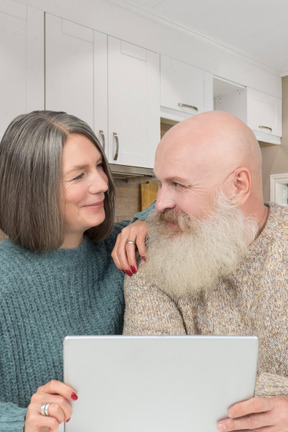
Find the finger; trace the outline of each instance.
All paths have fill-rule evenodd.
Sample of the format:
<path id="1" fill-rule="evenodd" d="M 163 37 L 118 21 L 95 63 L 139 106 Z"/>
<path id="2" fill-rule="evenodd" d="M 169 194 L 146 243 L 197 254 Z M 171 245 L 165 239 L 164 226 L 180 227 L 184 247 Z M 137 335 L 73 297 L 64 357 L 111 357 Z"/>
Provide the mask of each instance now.
<path id="1" fill-rule="evenodd" d="M 266 413 L 253 414 L 235 419 L 228 419 L 222 420 L 217 424 L 217 428 L 219 432 L 243 431 L 258 430 L 258 432 L 260 428 L 264 428 L 274 426 L 276 423 L 277 419 L 274 418 L 274 415 L 269 412 L 264 412 Z"/>
<path id="2" fill-rule="evenodd" d="M 54 417 L 46 416 L 48 417 L 44 417 L 44 419 L 40 422 L 44 425 L 41 427 L 47 427 L 47 430 L 53 432 L 57 432 L 61 423 L 59 423 Z M 40 428 L 41 432 L 45 429 Z"/>
<path id="3" fill-rule="evenodd" d="M 117 237 L 115 245 L 112 251 L 111 255 L 114 261 L 115 266 L 120 270 L 123 270 L 123 268 L 121 264 L 119 259 L 118 254 L 120 240 L 119 236 L 121 235 L 120 233 Z"/>
<path id="4" fill-rule="evenodd" d="M 58 431 L 60 423 L 54 416 L 43 416 L 38 408 L 34 406 L 33 407 L 30 405 L 27 411 L 26 415 L 25 428 L 25 432 L 38 431 Z M 49 414 L 50 412 L 50 405 L 49 407 Z"/>
<path id="5" fill-rule="evenodd" d="M 124 238 L 123 234 L 119 234 L 117 238 L 116 243 L 111 255 L 117 268 L 123 271 L 128 274 L 128 270 L 131 276 L 132 274 L 129 264 L 126 252 L 126 249 L 127 239 Z"/>
<path id="6" fill-rule="evenodd" d="M 117 248 L 116 252 L 120 267 L 123 270 L 131 277 L 132 273 L 129 262 L 128 257 L 128 253 L 132 253 L 131 252 L 135 254 L 135 247 L 132 245 L 127 243 L 127 241 L 134 241 L 134 236 L 129 232 L 122 230 L 125 232 L 123 232 L 118 236 L 117 241 Z"/>
<path id="7" fill-rule="evenodd" d="M 59 404 L 54 402 L 51 402 L 49 406 L 48 412 L 50 417 L 54 417 L 57 421 L 60 424 L 70 419 L 72 415 L 72 409 L 70 405 L 66 401 L 66 405 L 62 403 Z"/>
<path id="8" fill-rule="evenodd" d="M 48 408 L 49 415 L 54 417 L 61 423 L 64 421 L 66 421 L 71 418 L 72 414 L 72 409 L 71 405 L 66 399 L 61 396 L 56 395 L 51 398 L 50 402 L 49 409 Z"/>
<path id="9" fill-rule="evenodd" d="M 137 246 L 135 241 L 133 240 L 129 240 L 129 242 L 126 242 L 126 253 L 129 269 L 131 269 L 132 274 L 130 276 L 129 272 L 127 273 L 130 277 L 134 272 L 135 274 L 137 270 L 136 255 L 136 250 Z"/>
<path id="10" fill-rule="evenodd" d="M 252 398 L 245 401 L 239 402 L 230 407 L 228 411 L 228 417 L 232 418 L 236 418 L 245 416 L 254 413 L 262 413 L 268 411 L 269 411 L 273 408 L 274 404 L 274 402 L 273 398 Z"/>
<path id="11" fill-rule="evenodd" d="M 59 395 L 68 400 L 72 402 L 72 401 L 76 401 L 78 398 L 76 390 L 70 386 L 61 382 L 56 380 L 52 380 L 43 386 L 39 387 L 36 394 L 39 393 L 47 393 L 55 395 Z"/>
<path id="12" fill-rule="evenodd" d="M 146 239 L 148 232 L 148 226 L 149 225 L 145 224 L 146 226 L 147 227 L 140 232 L 139 232 L 136 240 L 136 244 L 137 246 L 138 252 L 142 259 L 145 260 L 147 251 L 146 250 Z"/>
<path id="13" fill-rule="evenodd" d="M 148 226 L 146 222 L 138 220 L 130 226 L 130 230 L 128 236 L 129 237 L 128 244 L 126 241 L 126 253 L 129 265 L 133 273 L 135 273 L 137 269 L 136 250 L 140 256 L 144 259 L 146 258 L 146 253 L 145 240 L 147 236 L 148 232 Z M 134 245 L 130 242 L 134 241 Z"/>

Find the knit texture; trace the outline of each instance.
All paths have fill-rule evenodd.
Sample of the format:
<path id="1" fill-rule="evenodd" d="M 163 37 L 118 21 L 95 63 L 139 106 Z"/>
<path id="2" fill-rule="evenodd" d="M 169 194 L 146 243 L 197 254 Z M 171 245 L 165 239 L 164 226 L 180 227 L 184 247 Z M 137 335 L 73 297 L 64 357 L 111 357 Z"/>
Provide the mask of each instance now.
<path id="1" fill-rule="evenodd" d="M 126 223 L 117 225 L 108 240 L 95 244 L 85 237 L 81 245 L 75 249 L 61 249 L 48 253 L 34 253 L 15 245 L 9 240 L 5 240 L 0 243 L 0 432 L 22 432 L 25 412 L 31 397 L 38 387 L 53 379 L 63 380 L 62 342 L 65 335 L 122 334 L 124 302 L 123 293 L 123 273 L 116 268 L 111 257 L 117 234 Z"/>
<path id="2" fill-rule="evenodd" d="M 261 396 L 288 395 L 288 321 L 287 317 L 288 301 L 288 209 L 271 203 L 267 223 L 261 234 L 252 244 L 247 255 L 242 261 L 236 273 L 216 286 L 214 290 L 201 292 L 197 295 L 177 299 L 169 297 L 164 291 L 155 286 L 149 286 L 141 270 L 130 279 L 125 279 L 125 294 L 126 308 L 124 322 L 124 333 L 135 335 L 201 334 L 206 335 L 255 335 L 259 337 L 258 377 L 256 387 L 256 395 Z"/>

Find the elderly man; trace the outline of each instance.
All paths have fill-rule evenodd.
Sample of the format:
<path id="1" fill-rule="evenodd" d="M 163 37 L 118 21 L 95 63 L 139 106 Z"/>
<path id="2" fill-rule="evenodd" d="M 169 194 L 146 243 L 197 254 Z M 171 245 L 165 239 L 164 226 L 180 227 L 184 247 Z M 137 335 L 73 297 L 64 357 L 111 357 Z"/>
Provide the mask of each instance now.
<path id="1" fill-rule="evenodd" d="M 125 293 L 126 298 L 125 333 L 141 335 L 195 334 L 220 335 L 258 335 L 260 344 L 256 397 L 244 402 L 240 402 L 229 409 L 228 418 L 219 422 L 217 426 L 219 431 L 250 430 L 273 432 L 288 430 L 288 320 L 288 209 L 272 204 L 263 204 L 262 191 L 261 156 L 260 148 L 251 130 L 238 119 L 226 113 L 216 111 L 198 115 L 175 126 L 165 134 L 157 149 L 154 172 L 160 183 L 155 212 L 150 219 L 147 260 L 141 263 L 138 272 L 126 280 Z M 125 249 L 134 247 L 129 243 Z"/>

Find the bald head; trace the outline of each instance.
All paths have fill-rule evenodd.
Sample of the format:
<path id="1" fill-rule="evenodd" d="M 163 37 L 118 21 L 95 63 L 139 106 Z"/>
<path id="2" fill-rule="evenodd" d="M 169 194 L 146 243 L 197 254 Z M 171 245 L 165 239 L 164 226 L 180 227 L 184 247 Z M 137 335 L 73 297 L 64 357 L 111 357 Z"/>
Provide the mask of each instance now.
<path id="1" fill-rule="evenodd" d="M 180 152 L 185 146 L 193 151 L 193 155 L 198 158 L 204 164 L 217 171 L 227 168 L 232 169 L 242 165 L 247 167 L 256 175 L 261 175 L 261 167 L 262 161 L 260 148 L 255 136 L 251 130 L 240 120 L 229 113 L 218 111 L 211 112 L 203 113 L 179 123 L 167 132 L 160 143 L 159 148 L 166 146 L 170 148 L 177 147 Z"/>
<path id="2" fill-rule="evenodd" d="M 257 207 L 263 207 L 262 190 L 262 161 L 260 147 L 252 131 L 241 120 L 230 114 L 219 111 L 212 111 L 195 116 L 177 124 L 164 135 L 156 151 L 155 172 L 161 183 L 166 178 L 180 177 L 187 180 L 185 185 L 195 192 L 194 195 L 199 192 L 199 196 L 218 191 L 223 188 L 224 193 L 230 198 L 246 213 L 255 215 Z"/>

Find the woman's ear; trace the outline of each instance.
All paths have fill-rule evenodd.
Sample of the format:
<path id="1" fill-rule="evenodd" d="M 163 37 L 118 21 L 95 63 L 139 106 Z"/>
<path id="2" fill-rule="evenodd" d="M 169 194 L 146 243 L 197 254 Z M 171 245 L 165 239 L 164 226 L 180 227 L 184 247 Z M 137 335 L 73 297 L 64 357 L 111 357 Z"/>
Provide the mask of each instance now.
<path id="1" fill-rule="evenodd" d="M 239 167 L 241 168 L 236 169 L 234 173 L 232 189 L 231 198 L 234 203 L 238 205 L 243 205 L 247 200 L 250 194 L 251 188 L 251 177 L 250 173 L 248 169 L 244 167 Z"/>

